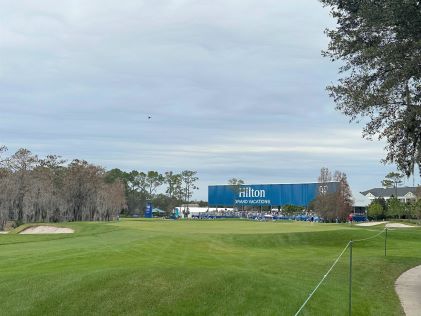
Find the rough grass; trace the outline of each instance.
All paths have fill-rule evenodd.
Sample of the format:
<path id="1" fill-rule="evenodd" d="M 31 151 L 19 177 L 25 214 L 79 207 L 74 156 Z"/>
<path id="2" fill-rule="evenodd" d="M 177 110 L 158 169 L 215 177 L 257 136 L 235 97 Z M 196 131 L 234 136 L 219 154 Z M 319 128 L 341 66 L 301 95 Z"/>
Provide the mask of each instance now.
<path id="1" fill-rule="evenodd" d="M 378 233 L 382 228 L 358 228 L 345 225 L 286 222 L 220 221 L 178 221 L 124 220 L 117 223 L 75 223 L 60 225 L 75 229 L 75 233 L 66 235 L 0 235 L 0 314 L 11 315 L 293 315 L 350 239 L 364 238 Z M 402 310 L 394 290 L 394 281 L 402 272 L 421 263 L 421 229 L 389 230 L 388 257 L 383 257 L 384 236 L 354 245 L 353 276 L 353 315 L 400 315 Z M 348 315 L 348 252 L 305 308 L 302 315 Z"/>

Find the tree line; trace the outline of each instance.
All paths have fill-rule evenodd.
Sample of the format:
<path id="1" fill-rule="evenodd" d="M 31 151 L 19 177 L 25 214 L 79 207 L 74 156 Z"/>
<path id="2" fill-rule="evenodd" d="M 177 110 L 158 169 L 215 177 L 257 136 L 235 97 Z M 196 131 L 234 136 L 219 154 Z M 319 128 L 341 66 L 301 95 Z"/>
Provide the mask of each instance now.
<path id="1" fill-rule="evenodd" d="M 421 220 L 421 187 L 418 187 L 415 193 L 416 199 L 411 201 L 405 202 L 398 199 L 398 188 L 403 182 L 404 175 L 398 172 L 391 172 L 386 175 L 384 180 L 381 182 L 384 188 L 394 188 L 394 194 L 391 198 L 386 200 L 383 198 L 374 199 L 370 204 L 368 208 L 368 218 L 379 220 L 386 219 L 414 219 Z"/>
<path id="2" fill-rule="evenodd" d="M 153 206 L 164 210 L 168 215 L 175 207 L 183 204 L 190 204 L 194 191 L 198 190 L 197 182 L 199 178 L 197 176 L 197 171 L 185 170 L 180 173 L 175 173 L 172 171 L 167 171 L 162 174 L 157 171 L 148 171 L 146 172 L 134 170 L 129 172 L 125 172 L 117 168 L 107 172 L 105 178 L 106 182 L 112 183 L 118 180 L 123 183 L 125 190 L 125 195 L 127 203 L 127 208 L 122 212 L 127 215 L 143 214 L 145 206 L 148 201 L 152 202 Z M 201 205 L 205 204 L 202 201 Z"/>
<path id="3" fill-rule="evenodd" d="M 14 221 L 17 225 L 34 222 L 48 222 L 114 220 L 122 213 L 131 214 L 138 213 L 142 215 L 147 201 L 150 200 L 156 205 L 169 213 L 176 206 L 184 202 L 188 204 L 194 191 L 198 189 L 196 185 L 198 179 L 196 171 L 186 170 L 178 174 L 171 171 L 161 174 L 156 171 L 141 172 L 137 171 L 125 172 L 118 169 L 107 171 L 103 167 L 92 164 L 84 160 L 75 159 L 68 163 L 58 155 L 51 155 L 41 158 L 34 154 L 29 149 L 22 148 L 9 155 L 5 146 L 0 146 L 0 229 L 3 229 L 8 221 Z M 164 186 L 162 193 L 157 193 Z"/>
<path id="4" fill-rule="evenodd" d="M 33 222 L 48 222 L 98 220 L 111 220 L 116 218 L 122 209 L 126 208 L 124 185 L 120 180 L 106 182 L 106 171 L 102 167 L 91 164 L 86 161 L 76 159 L 67 164 L 60 156 L 50 155 L 44 158 L 40 158 L 27 149 L 21 148 L 11 155 L 6 156 L 7 148 L 3 145 L 0 149 L 0 228 L 3 228 L 7 221 L 14 221 L 18 224 Z"/>
<path id="5" fill-rule="evenodd" d="M 387 200 L 383 198 L 376 199 L 372 201 L 368 208 L 368 218 L 377 220 L 390 219 L 412 219 L 421 220 L 421 189 L 417 194 L 418 198 L 417 200 L 405 203 L 394 197 Z"/>

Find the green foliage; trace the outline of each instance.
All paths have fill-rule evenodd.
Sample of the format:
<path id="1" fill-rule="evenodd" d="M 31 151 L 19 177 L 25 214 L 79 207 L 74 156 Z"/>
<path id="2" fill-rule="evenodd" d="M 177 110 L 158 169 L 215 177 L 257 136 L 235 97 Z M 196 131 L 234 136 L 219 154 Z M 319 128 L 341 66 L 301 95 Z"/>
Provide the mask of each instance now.
<path id="1" fill-rule="evenodd" d="M 125 172 L 117 168 L 115 168 L 106 172 L 105 177 L 105 181 L 108 183 L 113 183 L 117 180 L 119 179 L 123 181 L 127 187 L 127 184 L 129 180 L 129 175 Z"/>
<path id="2" fill-rule="evenodd" d="M 369 205 L 368 210 L 368 215 L 370 218 L 379 219 L 383 219 L 384 217 L 384 211 L 383 206 L 379 203 L 374 201 Z"/>
<path id="3" fill-rule="evenodd" d="M 146 188 L 148 192 L 148 199 L 152 199 L 154 195 L 156 192 L 157 188 L 163 184 L 165 179 L 164 176 L 156 171 L 148 171 L 147 175 L 146 176 Z"/>
<path id="4" fill-rule="evenodd" d="M 166 192 L 170 198 L 174 198 L 177 200 L 181 201 L 183 196 L 183 192 L 182 187 L 183 183 L 182 182 L 182 175 L 180 174 L 175 174 L 171 171 L 165 173 L 165 181 L 167 185 L 167 189 Z"/>
<path id="5" fill-rule="evenodd" d="M 403 1 L 391 0 L 365 1 L 320 0 L 324 5 L 330 7 L 332 16 L 337 20 L 337 28 L 326 31 L 331 40 L 327 50 L 324 54 L 333 60 L 341 60 L 343 66 L 339 69 L 343 76 L 337 85 L 328 87 L 338 109 L 353 120 L 363 119 L 368 122 L 364 129 L 364 136 L 368 138 L 377 137 L 387 141 L 385 162 L 397 163 L 398 168 L 408 176 L 413 173 L 416 164 L 421 165 L 421 54 L 421 2 L 417 0 L 407 0 Z"/>
<path id="6" fill-rule="evenodd" d="M 410 211 L 411 217 L 420 220 L 421 218 L 421 199 L 418 199 L 418 200 L 412 203 L 410 207 Z"/>
<path id="7" fill-rule="evenodd" d="M 382 183 L 381 181 L 383 187 L 386 188 L 392 188 L 394 187 L 394 183 L 393 181 L 388 179 L 384 179 L 383 181 L 382 179 Z"/>
<path id="8" fill-rule="evenodd" d="M 239 186 L 244 185 L 245 182 L 242 179 L 232 178 L 228 180 L 228 185 L 235 186 Z"/>
<path id="9" fill-rule="evenodd" d="M 417 199 L 421 199 L 421 186 L 419 185 L 416 189 L 416 190 L 415 194 Z"/>
<path id="10" fill-rule="evenodd" d="M 402 179 L 405 177 L 401 174 L 396 172 L 391 172 L 386 175 L 384 180 L 382 181 L 382 185 L 386 188 L 394 188 L 395 190 L 395 197 L 399 196 L 398 195 L 397 190 L 398 186 L 402 184 Z"/>
<path id="11" fill-rule="evenodd" d="M 388 202 L 388 209 L 387 216 L 389 217 L 396 218 L 400 219 L 405 213 L 406 207 L 404 203 L 400 201 L 396 198 L 390 198 Z"/>
<path id="12" fill-rule="evenodd" d="M 169 197 L 168 195 L 162 194 L 157 194 L 152 200 L 152 202 L 153 206 L 163 210 L 166 212 L 166 215 L 170 215 L 173 209 L 181 204 L 181 201 L 173 197 Z"/>
<path id="13" fill-rule="evenodd" d="M 187 170 L 177 175 L 171 171 L 167 172 L 163 175 L 156 171 L 151 171 L 145 172 L 134 170 L 130 172 L 125 172 L 118 169 L 113 169 L 105 173 L 105 179 L 109 182 L 113 182 L 120 179 L 125 185 L 125 192 L 127 203 L 127 210 L 125 210 L 125 215 L 138 214 L 143 215 L 147 201 L 152 201 L 154 206 L 166 211 L 169 214 L 173 208 L 183 203 L 192 197 L 193 191 L 197 189 L 195 184 L 198 179 L 196 171 L 191 171 Z M 167 194 L 158 193 L 159 188 L 166 185 L 165 192 Z"/>
<path id="14" fill-rule="evenodd" d="M 197 175 L 197 171 L 185 170 L 181 172 L 181 177 L 183 185 L 183 198 L 186 203 L 189 203 L 190 199 L 192 196 L 194 191 L 199 189 L 196 185 L 197 182 L 199 178 L 195 175 Z"/>

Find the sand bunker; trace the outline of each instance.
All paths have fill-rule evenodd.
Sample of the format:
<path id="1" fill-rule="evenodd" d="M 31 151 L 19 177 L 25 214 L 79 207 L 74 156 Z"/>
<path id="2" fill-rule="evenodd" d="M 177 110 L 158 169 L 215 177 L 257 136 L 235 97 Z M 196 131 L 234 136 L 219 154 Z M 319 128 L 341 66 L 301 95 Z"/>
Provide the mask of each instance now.
<path id="1" fill-rule="evenodd" d="M 4 231 L 0 231 L 0 234 L 7 234 L 9 232 Z"/>
<path id="2" fill-rule="evenodd" d="M 413 226 L 400 223 L 389 223 L 385 225 L 387 226 L 385 227 L 390 228 L 412 228 L 417 226 Z"/>
<path id="3" fill-rule="evenodd" d="M 380 221 L 376 222 L 367 222 L 356 224 L 356 226 L 374 226 L 382 224 L 386 224 L 385 227 L 390 228 L 412 228 L 416 226 L 413 226 L 400 223 L 390 223 L 386 221 Z"/>
<path id="4" fill-rule="evenodd" d="M 367 222 L 356 224 L 358 226 L 374 226 L 387 223 L 388 222 L 383 221 L 380 221 L 376 222 Z"/>
<path id="5" fill-rule="evenodd" d="M 74 233 L 74 230 L 69 228 L 56 227 L 50 226 L 37 226 L 33 227 L 30 227 L 19 233 L 22 234 L 65 234 Z"/>

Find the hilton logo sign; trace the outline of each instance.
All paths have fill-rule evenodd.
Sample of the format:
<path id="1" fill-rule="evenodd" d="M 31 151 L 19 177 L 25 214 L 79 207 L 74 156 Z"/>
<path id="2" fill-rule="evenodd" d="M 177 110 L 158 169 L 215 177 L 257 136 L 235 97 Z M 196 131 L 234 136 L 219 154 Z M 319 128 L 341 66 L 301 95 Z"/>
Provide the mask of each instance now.
<path id="1" fill-rule="evenodd" d="M 262 189 L 254 189 L 251 187 L 243 187 L 239 189 L 238 195 L 238 199 L 235 200 L 235 204 L 240 205 L 270 205 L 271 203 L 270 199 L 267 198 L 266 190 Z"/>
<path id="2" fill-rule="evenodd" d="M 264 190 L 254 190 L 254 189 L 250 187 L 245 187 L 247 188 L 241 188 L 239 192 L 239 197 L 242 198 L 265 198 L 266 196 L 266 191 Z"/>

